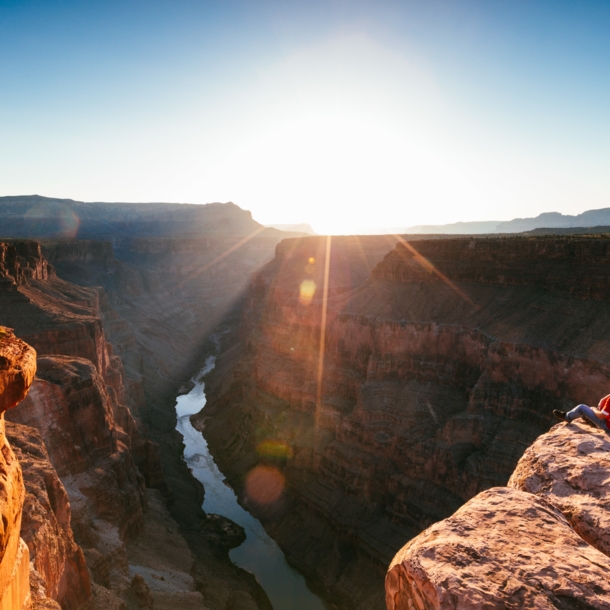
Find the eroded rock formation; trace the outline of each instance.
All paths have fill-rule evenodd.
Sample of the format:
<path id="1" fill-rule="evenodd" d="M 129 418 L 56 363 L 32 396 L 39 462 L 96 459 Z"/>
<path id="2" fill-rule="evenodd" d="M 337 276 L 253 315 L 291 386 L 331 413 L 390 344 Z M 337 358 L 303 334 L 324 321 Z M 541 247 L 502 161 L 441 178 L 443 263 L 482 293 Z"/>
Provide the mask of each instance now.
<path id="1" fill-rule="evenodd" d="M 89 573 L 81 548 L 75 543 L 71 525 L 71 509 L 69 497 L 49 458 L 45 445 L 37 429 L 10 422 L 6 422 L 6 435 L 23 470 L 26 491 L 21 530 L 21 534 L 28 547 L 34 573 L 31 574 L 32 596 L 36 604 L 47 598 L 55 599 L 64 610 L 76 610 L 92 597 Z"/>
<path id="2" fill-rule="evenodd" d="M 509 609 L 606 608 L 610 607 L 610 586 L 605 575 L 610 567 L 609 558 L 584 542 L 574 531 L 561 513 L 535 495 L 508 488 L 492 488 L 476 496 L 450 517 L 430 527 L 405 546 L 394 558 L 386 579 L 386 601 L 388 610 L 468 609 L 503 608 Z"/>
<path id="3" fill-rule="evenodd" d="M 143 528 L 144 496 L 144 481 L 135 466 L 127 444 L 128 438 L 124 431 L 116 425 L 105 385 L 91 361 L 65 356 L 38 358 L 38 373 L 30 394 L 10 415 L 10 419 L 39 429 L 48 449 L 50 458 L 68 493 L 72 512 L 72 526 L 76 540 L 84 550 L 89 567 L 95 580 L 108 588 L 128 577 L 125 541 L 136 536 Z"/>
<path id="4" fill-rule="evenodd" d="M 610 367 L 607 301 L 610 272 L 610 239 L 578 236 L 561 238 L 448 239 L 400 242 L 368 274 L 366 270 L 367 238 L 287 240 L 278 246 L 275 260 L 255 276 L 248 293 L 238 341 L 221 356 L 208 384 L 208 406 L 195 423 L 203 430 L 217 461 L 252 509 L 266 519 L 266 526 L 292 561 L 335 601 L 348 607 L 382 608 L 384 570 L 404 542 L 437 520 L 447 517 L 483 489 L 505 485 L 524 450 L 551 425 L 551 409 L 595 401 L 606 392 Z M 247 473 L 260 462 L 273 462 L 286 479 L 286 494 L 275 506 L 257 506 L 247 494 Z M 285 447 L 281 457 L 268 455 L 269 442 Z"/>
<path id="5" fill-rule="evenodd" d="M 394 558 L 386 578 L 386 602 L 389 610 L 424 610 L 431 607 L 438 608 L 604 608 L 610 607 L 610 586 L 605 575 L 610 567 L 607 527 L 609 519 L 607 481 L 610 474 L 610 440 L 606 434 L 580 422 L 569 425 L 560 424 L 538 438 L 519 461 L 507 487 L 490 489 L 476 496 L 450 517 L 430 527 L 406 545 Z"/>
<path id="6" fill-rule="evenodd" d="M 26 394 L 34 377 L 36 369 L 36 353 L 30 346 L 15 337 L 11 330 L 0 326 L 0 515 L 1 519 L 0 538 L 0 609 L 5 610 L 16 610 L 25 609 L 30 603 L 30 557 L 28 548 L 20 535 L 25 491 L 21 467 L 5 435 L 4 412 L 8 409 L 14 407 Z"/>

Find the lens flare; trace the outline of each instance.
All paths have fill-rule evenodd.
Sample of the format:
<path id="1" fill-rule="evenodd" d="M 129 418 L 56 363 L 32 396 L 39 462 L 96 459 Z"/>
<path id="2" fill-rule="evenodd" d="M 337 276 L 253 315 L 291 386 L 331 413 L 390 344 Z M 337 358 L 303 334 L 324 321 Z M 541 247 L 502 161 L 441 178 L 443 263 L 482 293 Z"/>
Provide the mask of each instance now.
<path id="1" fill-rule="evenodd" d="M 312 257 L 311 256 L 308 260 L 308 264 L 311 265 L 313 265 L 315 263 L 315 259 Z"/>
<path id="2" fill-rule="evenodd" d="M 261 457 L 274 458 L 282 458 L 286 459 L 292 457 L 292 448 L 287 444 L 281 441 L 273 440 L 267 440 L 260 443 L 257 448 L 257 452 Z M 295 348 L 291 348 L 292 351 Z"/>
<path id="3" fill-rule="evenodd" d="M 316 283 L 312 280 L 304 280 L 300 286 L 300 300 L 301 304 L 305 305 L 309 305 L 312 300 L 316 290 Z"/>
<path id="4" fill-rule="evenodd" d="M 281 497 L 285 487 L 285 479 L 279 470 L 275 467 L 263 465 L 258 465 L 249 472 L 246 478 L 245 488 L 248 499 L 258 504 L 268 505 L 274 503 Z"/>

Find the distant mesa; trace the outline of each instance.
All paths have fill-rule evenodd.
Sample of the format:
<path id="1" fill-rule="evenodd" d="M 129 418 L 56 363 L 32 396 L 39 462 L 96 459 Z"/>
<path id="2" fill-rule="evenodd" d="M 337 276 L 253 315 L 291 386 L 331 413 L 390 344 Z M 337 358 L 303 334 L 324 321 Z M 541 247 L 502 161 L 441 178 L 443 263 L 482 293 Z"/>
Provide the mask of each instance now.
<path id="1" fill-rule="evenodd" d="M 266 227 L 286 231 L 303 233 L 313 235 L 318 235 L 309 224 L 305 223 L 300 223 L 298 224 L 269 224 L 265 225 Z"/>
<path id="2" fill-rule="evenodd" d="M 532 218 L 519 218 L 508 221 L 490 221 L 460 222 L 442 225 L 418 225 L 406 228 L 400 233 L 421 234 L 431 233 L 442 234 L 478 234 L 501 233 L 516 233 L 533 231 L 539 229 L 545 229 L 547 233 L 571 233 L 570 228 L 581 228 L 587 230 L 582 232 L 609 232 L 607 231 L 593 230 L 610 226 L 610 207 L 594 210 L 589 210 L 577 215 L 565 215 L 556 212 L 544 213 Z M 555 228 L 558 231 L 550 231 Z"/>
<path id="3" fill-rule="evenodd" d="M 250 211 L 244 210 L 232 202 L 203 204 L 157 203 L 120 203 L 86 202 L 30 195 L 0 197 L 0 236 L 6 238 L 43 238 L 100 239 L 179 237 L 193 237 L 209 235 L 235 235 L 246 236 L 254 233 L 272 236 L 275 232 L 254 220 Z"/>

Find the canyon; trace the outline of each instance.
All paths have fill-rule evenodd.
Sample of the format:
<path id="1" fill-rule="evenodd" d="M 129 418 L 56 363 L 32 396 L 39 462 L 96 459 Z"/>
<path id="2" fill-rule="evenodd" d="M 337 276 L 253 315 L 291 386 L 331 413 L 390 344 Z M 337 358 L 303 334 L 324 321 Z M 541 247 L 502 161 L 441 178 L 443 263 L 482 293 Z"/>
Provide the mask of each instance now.
<path id="1" fill-rule="evenodd" d="M 20 209 L 6 205 L 0 220 L 35 240 L 7 239 L 0 242 L 0 323 L 37 351 L 37 373 L 11 397 L 11 406 L 31 383 L 29 394 L 6 415 L 6 435 L 23 469 L 24 499 L 19 548 L 31 558 L 29 597 L 42 609 L 150 608 L 269 609 L 270 601 L 252 576 L 231 563 L 227 552 L 241 542 L 230 523 L 202 512 L 204 491 L 184 462 L 182 437 L 176 430 L 175 398 L 216 348 L 208 337 L 221 337 L 215 368 L 205 378 L 207 406 L 190 420 L 206 437 L 212 455 L 245 508 L 254 514 L 315 592 L 337 609 L 382 609 L 389 589 L 397 610 L 416 596 L 409 566 L 429 557 L 438 534 L 481 552 L 471 524 L 488 514 L 492 524 L 506 519 L 498 504 L 554 522 L 538 532 L 541 544 L 556 532 L 565 539 L 564 555 L 579 548 L 573 569 L 582 570 L 608 547 L 596 532 L 606 516 L 592 505 L 596 492 L 564 502 L 558 474 L 540 475 L 553 462 L 542 449 L 574 444 L 568 471 L 590 467 L 578 463 L 585 441 L 557 426 L 549 433 L 552 409 L 593 402 L 606 392 L 609 364 L 606 302 L 610 292 L 610 240 L 603 235 L 438 238 L 421 236 L 307 237 L 264 228 L 233 204 L 211 204 L 165 224 L 175 208 L 165 203 L 128 205 L 114 224 L 91 204 L 24 198 L 23 205 L 47 210 L 13 225 Z M 455 586 L 465 590 L 455 550 L 435 546 L 438 557 L 425 583 L 443 582 L 443 574 L 458 574 Z M 566 607 L 570 596 L 544 584 Z M 60 219 L 79 218 L 70 236 Z M 572 597 L 582 604 L 598 593 L 591 591 Z M 503 599 L 498 588 L 484 602 Z"/>
<path id="2" fill-rule="evenodd" d="M 59 603 L 62 608 L 109 607 L 270 608 L 266 595 L 251 575 L 233 566 L 226 552 L 237 543 L 223 519 L 210 519 L 201 509 L 203 490 L 183 462 L 181 437 L 175 430 L 174 399 L 181 385 L 197 368 L 197 359 L 205 355 L 207 337 L 240 297 L 252 270 L 270 258 L 281 232 L 262 227 L 236 206 L 229 205 L 221 222 L 226 231 L 192 239 L 123 240 L 119 246 L 106 241 L 66 240 L 5 240 L 0 246 L 0 321 L 38 350 L 38 373 L 29 397 L 11 413 L 7 427 L 20 458 L 28 465 L 24 527 L 23 535 L 33 559 L 32 596 Z M 132 259 L 129 263 L 115 258 L 115 250 Z M 220 206 L 210 206 L 213 216 Z"/>
<path id="3" fill-rule="evenodd" d="M 333 604 L 348 608 L 384 608 L 384 572 L 404 543 L 435 522 L 445 519 L 482 491 L 506 485 L 525 449 L 552 426 L 551 411 L 583 402 L 593 404 L 606 393 L 609 364 L 607 312 L 610 240 L 603 236 L 501 238 L 395 239 L 396 246 L 366 273 L 367 238 L 302 238 L 279 243 L 275 259 L 254 276 L 245 303 L 241 323 L 208 379 L 208 406 L 193 422 L 205 434 L 214 457 L 250 510 L 260 518 L 289 558 Z M 284 492 L 274 501 L 259 499 L 249 482 L 264 471 L 281 477 Z M 303 298 L 303 281 L 316 285 L 314 297 Z"/>

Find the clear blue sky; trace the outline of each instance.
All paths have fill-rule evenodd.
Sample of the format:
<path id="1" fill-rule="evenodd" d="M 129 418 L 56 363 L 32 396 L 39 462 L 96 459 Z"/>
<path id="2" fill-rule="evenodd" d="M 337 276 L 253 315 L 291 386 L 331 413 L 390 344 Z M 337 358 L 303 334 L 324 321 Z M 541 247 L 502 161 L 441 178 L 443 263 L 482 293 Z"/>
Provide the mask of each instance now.
<path id="1" fill-rule="evenodd" d="M 0 194 L 38 194 L 94 201 L 169 201 L 199 203 L 230 200 L 251 211 L 260 222 L 310 222 L 319 231 L 350 232 L 360 228 L 532 216 L 548 210 L 574 213 L 610 205 L 610 1 L 440 0 L 359 2 L 346 0 L 196 2 L 183 0 L 0 1 Z"/>

